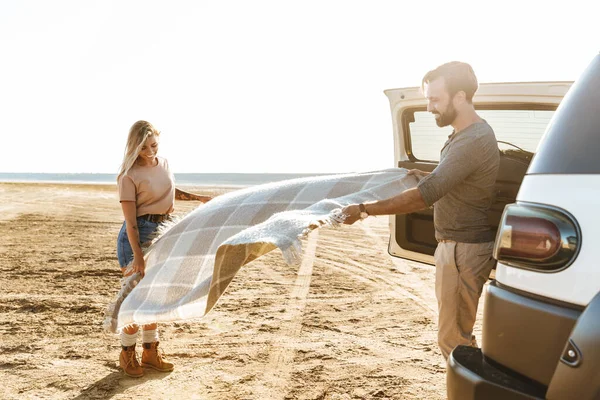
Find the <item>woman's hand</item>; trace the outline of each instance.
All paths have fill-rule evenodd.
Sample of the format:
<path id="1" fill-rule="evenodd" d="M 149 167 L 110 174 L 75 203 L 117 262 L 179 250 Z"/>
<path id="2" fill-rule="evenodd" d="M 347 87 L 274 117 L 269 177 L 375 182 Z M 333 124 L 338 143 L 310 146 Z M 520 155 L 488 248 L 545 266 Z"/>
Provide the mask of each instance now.
<path id="1" fill-rule="evenodd" d="M 188 200 L 200 201 L 204 203 L 209 202 L 207 201 L 213 200 L 211 196 L 198 195 L 188 192 L 183 191 L 177 188 L 175 190 L 175 199 L 179 200 L 190 201 Z"/>
<path id="2" fill-rule="evenodd" d="M 195 195 L 196 199 L 194 199 L 202 202 L 205 203 L 213 199 L 211 196 L 207 196 Z"/>
<path id="3" fill-rule="evenodd" d="M 143 256 L 134 256 L 134 258 L 132 264 L 132 273 L 139 273 L 143 277 L 145 273 L 145 261 Z"/>

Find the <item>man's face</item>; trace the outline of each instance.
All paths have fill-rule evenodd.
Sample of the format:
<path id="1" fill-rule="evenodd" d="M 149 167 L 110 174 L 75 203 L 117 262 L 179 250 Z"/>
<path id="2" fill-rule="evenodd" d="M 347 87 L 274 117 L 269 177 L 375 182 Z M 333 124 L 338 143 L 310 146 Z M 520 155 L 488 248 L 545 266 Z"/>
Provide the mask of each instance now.
<path id="1" fill-rule="evenodd" d="M 425 96 L 428 101 L 427 111 L 431 112 L 435 117 L 436 122 L 439 127 L 444 127 L 453 123 L 457 115 L 456 109 L 454 108 L 453 103 L 446 89 L 444 78 L 440 77 L 424 85 Z"/>

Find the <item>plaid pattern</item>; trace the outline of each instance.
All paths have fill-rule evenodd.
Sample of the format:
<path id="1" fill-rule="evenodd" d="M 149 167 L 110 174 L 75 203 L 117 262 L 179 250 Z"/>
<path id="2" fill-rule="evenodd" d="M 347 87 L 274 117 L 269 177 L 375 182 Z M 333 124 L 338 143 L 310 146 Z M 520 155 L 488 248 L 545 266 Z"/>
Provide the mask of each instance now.
<path id="1" fill-rule="evenodd" d="M 375 172 L 333 175 L 295 179 L 256 186 L 219 196 L 191 212 L 164 233 L 148 250 L 146 257 L 146 275 L 140 280 L 137 274 L 124 280 L 122 288 L 115 302 L 108 308 L 104 325 L 107 331 L 117 332 L 127 325 L 198 319 L 211 310 L 241 267 L 275 248 L 280 248 L 287 263 L 297 265 L 301 260 L 301 239 L 312 230 L 324 225 L 334 226 L 340 223 L 340 209 L 345 205 L 387 198 L 416 186 L 417 178 L 406 175 L 407 169 L 394 168 Z"/>

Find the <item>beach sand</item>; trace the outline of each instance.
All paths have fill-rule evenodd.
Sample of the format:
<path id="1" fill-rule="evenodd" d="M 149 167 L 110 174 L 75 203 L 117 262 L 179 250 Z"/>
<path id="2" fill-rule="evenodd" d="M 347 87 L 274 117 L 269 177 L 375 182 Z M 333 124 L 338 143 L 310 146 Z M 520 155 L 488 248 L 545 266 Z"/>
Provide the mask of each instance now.
<path id="1" fill-rule="evenodd" d="M 127 378 L 118 370 L 119 338 L 101 331 L 104 308 L 119 289 L 120 272 L 114 243 L 123 220 L 114 185 L 1 183 L 0 192 L 0 399 L 50 398 L 55 399 L 169 399 L 445 399 L 445 369 L 436 342 L 436 309 L 433 267 L 396 259 L 387 255 L 388 217 L 371 218 L 349 227 L 319 229 L 304 240 L 305 258 L 300 268 L 286 266 L 278 249 L 243 267 L 214 310 L 200 321 L 160 325 L 161 347 L 176 367 L 172 374 L 149 371 L 140 379 Z M 183 215 L 201 204 L 197 202 L 176 201 L 176 214 Z M 220 194 L 232 189 L 182 187 L 199 194 Z"/>

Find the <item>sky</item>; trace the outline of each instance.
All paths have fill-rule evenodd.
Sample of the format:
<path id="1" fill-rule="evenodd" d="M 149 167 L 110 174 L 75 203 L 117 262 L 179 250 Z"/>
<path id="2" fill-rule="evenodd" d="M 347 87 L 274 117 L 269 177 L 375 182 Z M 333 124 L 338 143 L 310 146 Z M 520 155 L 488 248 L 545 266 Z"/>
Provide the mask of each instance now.
<path id="1" fill-rule="evenodd" d="M 160 151 L 175 173 L 229 172 L 288 173 L 353 172 L 394 167 L 391 116 L 385 89 L 419 85 L 424 73 L 447 61 L 458 60 L 472 64 L 480 82 L 575 80 L 600 49 L 600 33 L 597 29 L 597 7 L 594 2 L 573 0 L 552 5 L 546 1 L 356 1 L 350 0 L 254 1 L 175 1 L 1 0 L 0 5 L 0 121 L 2 132 L 0 172 L 25 172 L 116 173 L 121 163 L 129 127 L 140 118 L 150 121 L 161 131 Z"/>

